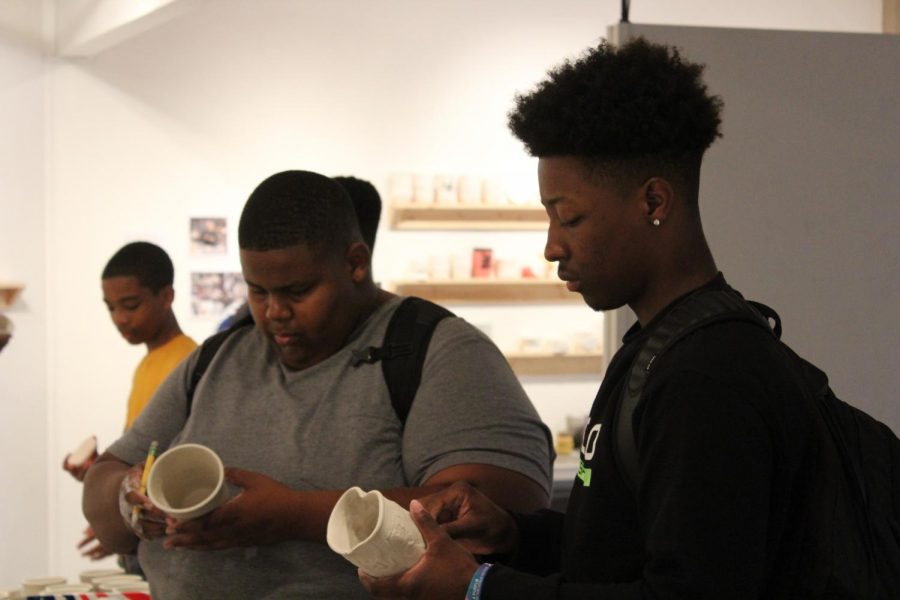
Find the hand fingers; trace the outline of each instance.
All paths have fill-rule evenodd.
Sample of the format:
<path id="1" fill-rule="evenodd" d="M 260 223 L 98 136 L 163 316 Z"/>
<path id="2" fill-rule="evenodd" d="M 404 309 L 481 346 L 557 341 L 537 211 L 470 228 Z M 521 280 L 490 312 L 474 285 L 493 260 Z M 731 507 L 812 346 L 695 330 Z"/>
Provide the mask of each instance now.
<path id="1" fill-rule="evenodd" d="M 165 524 L 158 521 L 141 518 L 138 522 L 142 535 L 145 539 L 152 540 L 166 535 Z"/>
<path id="2" fill-rule="evenodd" d="M 420 499 L 420 501 L 429 513 L 440 523 L 446 522 L 457 518 L 459 512 L 466 502 L 473 489 L 471 485 L 466 482 L 459 481 L 440 491 Z"/>
<path id="3" fill-rule="evenodd" d="M 258 474 L 253 472 L 231 467 L 225 469 L 225 479 L 229 482 L 243 488 L 251 487 Z"/>
<path id="4" fill-rule="evenodd" d="M 410 507 L 410 513 L 413 520 L 417 526 L 427 546 L 431 545 L 438 540 L 445 538 L 449 539 L 447 534 L 437 523 L 421 503 L 417 500 L 412 500 Z"/>
<path id="5" fill-rule="evenodd" d="M 98 560 L 111 554 L 104 549 L 101 544 L 96 544 L 96 545 L 81 553 L 82 556 L 90 558 L 92 560 Z"/>
<path id="6" fill-rule="evenodd" d="M 166 520 L 166 533 L 170 535 L 179 534 L 189 534 L 198 533 L 204 530 L 206 522 L 206 518 L 202 517 L 196 519 L 186 520 L 182 521 L 168 517 Z"/>
<path id="7" fill-rule="evenodd" d="M 148 497 L 142 494 L 136 490 L 131 490 L 126 492 L 124 497 L 129 504 L 144 507 L 151 507 L 153 506 Z"/>
<path id="8" fill-rule="evenodd" d="M 445 532 L 453 539 L 476 535 L 483 529 L 483 525 L 473 518 L 466 516 L 455 520 L 443 523 L 442 526 Z"/>

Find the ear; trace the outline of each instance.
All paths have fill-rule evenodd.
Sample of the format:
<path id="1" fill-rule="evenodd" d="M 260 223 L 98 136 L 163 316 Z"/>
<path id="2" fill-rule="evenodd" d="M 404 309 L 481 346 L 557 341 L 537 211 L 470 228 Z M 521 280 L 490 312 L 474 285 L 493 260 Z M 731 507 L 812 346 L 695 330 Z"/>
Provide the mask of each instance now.
<path id="1" fill-rule="evenodd" d="M 348 249 L 346 255 L 346 261 L 352 278 L 355 283 L 361 283 L 370 275 L 371 263 L 371 253 L 367 245 L 364 242 L 358 241 L 352 243 Z"/>
<path id="2" fill-rule="evenodd" d="M 174 300 L 174 289 L 172 285 L 167 285 L 160 290 L 159 295 L 165 306 L 166 310 L 170 309 Z"/>
<path id="3" fill-rule="evenodd" d="M 670 216 L 670 214 L 674 200 L 674 190 L 672 186 L 666 179 L 659 177 L 652 177 L 643 184 L 641 190 L 644 215 L 649 224 L 657 220 L 661 223 L 665 223 Z"/>

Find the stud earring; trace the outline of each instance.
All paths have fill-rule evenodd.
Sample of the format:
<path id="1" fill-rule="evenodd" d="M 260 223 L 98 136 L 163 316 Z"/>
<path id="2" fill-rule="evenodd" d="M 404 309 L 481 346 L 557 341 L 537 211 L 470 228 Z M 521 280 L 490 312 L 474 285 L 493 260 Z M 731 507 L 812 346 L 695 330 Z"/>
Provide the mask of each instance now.
<path id="1" fill-rule="evenodd" d="M 653 226 L 658 227 L 661 225 L 661 222 L 659 218 L 655 218 L 654 220 L 653 218 L 652 224 Z"/>

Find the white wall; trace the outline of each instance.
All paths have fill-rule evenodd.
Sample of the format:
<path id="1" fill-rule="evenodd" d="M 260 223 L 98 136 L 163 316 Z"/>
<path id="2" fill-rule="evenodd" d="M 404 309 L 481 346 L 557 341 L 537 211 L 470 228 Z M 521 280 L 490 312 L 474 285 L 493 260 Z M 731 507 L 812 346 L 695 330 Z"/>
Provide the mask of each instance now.
<path id="1" fill-rule="evenodd" d="M 30 408 L 27 419 L 7 439 L 24 446 L 39 431 L 43 481 L 49 481 L 49 505 L 36 511 L 48 515 L 50 559 L 31 558 L 28 571 L 53 571 L 72 576 L 86 565 L 72 549 L 83 525 L 79 504 L 80 488 L 58 469 L 62 455 L 88 433 L 97 432 L 104 447 L 120 432 L 130 375 L 143 349 L 126 347 L 108 321 L 100 299 L 99 274 L 106 259 L 121 244 L 138 237 L 156 241 L 168 249 L 176 261 L 176 309 L 186 330 L 199 339 L 210 333 L 215 322 L 189 318 L 189 271 L 237 268 L 235 252 L 222 259 L 193 257 L 187 250 L 189 216 L 228 216 L 232 235 L 243 200 L 262 178 L 284 168 L 306 168 L 333 175 L 348 173 L 370 179 L 385 193 L 388 175 L 397 171 L 493 175 L 534 191 L 534 164 L 506 131 L 505 119 L 514 91 L 529 89 L 551 66 L 593 44 L 618 17 L 618 2 L 510 0 L 387 0 L 216 1 L 91 58 L 49 63 L 47 218 L 31 232 L 48 254 L 48 271 L 17 250 L 3 256 L 42 298 L 27 297 L 29 312 L 46 301 L 51 345 L 29 349 L 29 361 L 51 366 L 34 403 L 51 410 Z M 632 21 L 875 32 L 880 30 L 880 1 L 837 0 L 788 6 L 769 0 L 737 12 L 732 4 L 694 1 L 674 6 L 663 1 L 633 4 Z M 386 281 L 401 274 L 410 250 L 430 245 L 449 253 L 485 242 L 483 236 L 398 233 L 382 227 L 376 251 L 376 277 Z M 526 382 L 530 396 L 555 430 L 567 415 L 586 412 L 599 378 Z M 494 324 L 495 332 L 560 327 L 575 330 L 598 320 L 584 307 L 521 310 Z M 542 234 L 490 234 L 490 245 L 513 253 L 539 253 Z M 21 562 L 8 568 L 0 563 L 0 588 L 25 576 Z M 33 498 L 12 497 L 11 515 L 36 515 Z M 459 311 L 476 323 L 496 316 L 496 310 L 480 307 Z M 12 207 L 21 212 L 22 203 L 1 198 L 0 232 Z M 34 385 L 21 367 L 7 372 L 15 386 Z M 0 370 L 12 360 L 15 341 L 0 358 Z M 41 167 L 38 155 L 17 174 Z M 39 103 L 28 103 L 19 113 L 32 114 Z M 11 123 L 23 128 L 29 121 L 18 115 Z M 39 114 L 29 132 L 42 130 Z M 17 220 L 16 234 L 27 228 Z"/>
<path id="2" fill-rule="evenodd" d="M 47 326 L 48 312 L 46 270 L 44 167 L 45 149 L 43 62 L 41 47 L 42 17 L 39 3 L 8 2 L 0 16 L 0 181 L 0 281 L 17 281 L 27 284 L 24 292 L 12 307 L 3 311 L 15 324 L 14 336 L 0 355 L 0 458 L 0 532 L 0 589 L 16 583 L 14 573 L 45 572 L 50 552 L 46 543 L 51 522 L 48 483 L 49 440 L 52 430 L 48 427 Z"/>

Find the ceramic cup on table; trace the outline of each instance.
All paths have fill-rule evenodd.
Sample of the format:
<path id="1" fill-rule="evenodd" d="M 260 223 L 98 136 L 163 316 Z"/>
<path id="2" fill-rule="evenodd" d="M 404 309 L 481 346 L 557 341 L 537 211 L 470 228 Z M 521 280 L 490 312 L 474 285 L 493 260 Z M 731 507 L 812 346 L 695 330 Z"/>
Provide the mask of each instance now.
<path id="1" fill-rule="evenodd" d="M 197 444 L 183 444 L 169 449 L 158 457 L 152 465 L 147 482 L 147 495 L 153 504 L 168 516 L 182 521 L 196 518 L 210 512 L 228 500 L 229 493 L 224 476 L 224 466 L 218 455 L 208 447 Z"/>
<path id="2" fill-rule="evenodd" d="M 425 543 L 407 509 L 386 498 L 377 489 L 366 493 L 360 487 L 352 487 L 343 494 L 334 507 L 328 521 L 326 539 L 330 548 L 373 577 L 384 577 L 403 572 L 415 563 L 424 551 Z"/>
<path id="3" fill-rule="evenodd" d="M 46 587 L 53 585 L 65 584 L 67 581 L 65 577 L 55 576 L 46 576 L 48 577 L 33 578 L 22 581 L 21 594 L 24 597 L 38 594 L 43 591 Z"/>
<path id="4" fill-rule="evenodd" d="M 89 584 L 79 583 L 66 583 L 47 586 L 41 593 L 47 595 L 75 594 L 77 595 L 90 593 L 94 591 L 93 587 Z"/>
<path id="5" fill-rule="evenodd" d="M 120 586 L 129 586 L 143 583 L 145 581 L 140 575 L 134 574 L 122 574 L 120 575 L 97 577 L 92 582 L 93 589 L 100 592 L 109 592 Z"/>
<path id="6" fill-rule="evenodd" d="M 83 571 L 79 573 L 79 580 L 84 583 L 91 584 L 95 578 L 122 575 L 126 574 L 124 570 L 120 568 L 107 568 L 103 569 L 94 569 Z"/>

